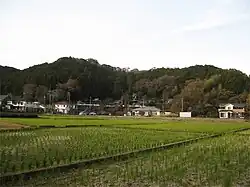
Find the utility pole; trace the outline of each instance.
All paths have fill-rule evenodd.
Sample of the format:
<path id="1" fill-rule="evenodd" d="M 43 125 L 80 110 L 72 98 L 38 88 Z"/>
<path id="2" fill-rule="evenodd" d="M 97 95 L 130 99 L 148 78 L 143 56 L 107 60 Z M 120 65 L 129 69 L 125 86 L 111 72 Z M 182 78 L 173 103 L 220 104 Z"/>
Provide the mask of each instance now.
<path id="1" fill-rule="evenodd" d="M 130 109 L 130 94 L 128 92 L 127 100 L 128 98 L 127 102 L 127 106 L 126 113 L 126 116 Z"/>
<path id="2" fill-rule="evenodd" d="M 92 98 L 91 95 L 89 99 L 91 100 L 89 101 L 90 107 L 89 105 L 90 112 L 92 109 Z"/>
<path id="3" fill-rule="evenodd" d="M 69 90 L 68 92 L 68 98 L 69 106 L 71 103 L 71 95 Z"/>
<path id="4" fill-rule="evenodd" d="M 183 113 L 184 107 L 184 98 L 182 96 L 181 101 L 181 110 Z"/>
<path id="5" fill-rule="evenodd" d="M 49 92 L 49 106 L 50 112 L 53 112 L 52 97 L 52 94 L 51 85 L 50 83 Z"/>
<path id="6" fill-rule="evenodd" d="M 46 104 L 46 96 L 44 94 L 44 107 Z"/>

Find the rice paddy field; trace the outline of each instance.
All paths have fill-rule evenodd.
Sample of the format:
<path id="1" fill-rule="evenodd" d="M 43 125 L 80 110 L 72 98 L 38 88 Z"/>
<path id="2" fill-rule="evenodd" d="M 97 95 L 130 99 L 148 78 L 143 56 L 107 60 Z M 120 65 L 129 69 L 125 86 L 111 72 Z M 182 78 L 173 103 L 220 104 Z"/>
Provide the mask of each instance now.
<path id="1" fill-rule="evenodd" d="M 152 124 L 163 123 L 163 120 L 159 119 L 132 118 L 116 117 L 84 117 L 78 116 L 74 117 L 70 116 L 42 116 L 38 118 L 6 118 L 1 121 L 4 121 L 10 123 L 25 125 L 32 127 L 54 126 L 56 127 L 75 126 L 84 126 L 88 125 L 88 126 L 92 125 L 96 126 L 105 125 L 129 125 L 136 124 L 134 125 L 141 124 Z"/>
<path id="2" fill-rule="evenodd" d="M 250 186 L 250 129 L 250 123 L 246 121 L 206 119 L 190 119 L 140 118 L 76 117 L 44 116 L 37 119 L 26 119 L 10 118 L 0 119 L 0 124 L 21 125 L 28 128 L 6 129 L 0 131 L 0 186 L 128 186 L 234 186 Z M 192 143 L 177 144 L 188 140 Z M 10 179 L 14 175 L 13 180 L 5 180 L 6 175 Z M 77 163 L 77 169 L 70 166 Z M 126 154 L 130 155 L 126 157 L 119 157 Z M 213 135 L 221 135 L 217 137 L 209 137 Z M 243 130 L 238 132 L 232 132 L 235 130 Z M 63 170 L 54 170 L 61 167 Z M 27 177 L 30 173 L 33 177 Z"/>

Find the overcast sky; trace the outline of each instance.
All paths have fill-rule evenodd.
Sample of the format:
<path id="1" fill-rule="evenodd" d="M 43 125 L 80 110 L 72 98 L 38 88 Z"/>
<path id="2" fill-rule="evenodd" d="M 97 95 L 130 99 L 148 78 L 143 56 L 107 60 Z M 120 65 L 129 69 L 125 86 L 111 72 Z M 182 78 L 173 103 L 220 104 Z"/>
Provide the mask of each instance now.
<path id="1" fill-rule="evenodd" d="M 0 64 L 23 69 L 36 64 L 54 61 L 61 57 L 68 56 L 80 58 L 95 58 L 102 64 L 108 64 L 114 66 L 147 69 L 154 67 L 184 67 L 199 64 L 209 64 L 224 68 L 236 68 L 250 75 L 250 0 L 245 0 L 0 0 Z"/>

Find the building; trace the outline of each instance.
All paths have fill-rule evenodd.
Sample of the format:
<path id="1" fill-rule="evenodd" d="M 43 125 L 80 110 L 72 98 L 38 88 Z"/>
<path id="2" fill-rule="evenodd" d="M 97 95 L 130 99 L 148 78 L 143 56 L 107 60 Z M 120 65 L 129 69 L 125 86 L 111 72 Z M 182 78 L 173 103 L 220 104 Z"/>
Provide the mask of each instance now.
<path id="1" fill-rule="evenodd" d="M 37 102 L 26 102 L 25 105 L 25 111 L 28 112 L 45 112 L 46 110 L 47 109 L 43 106 L 39 104 L 41 103 Z"/>
<path id="2" fill-rule="evenodd" d="M 191 118 L 192 117 L 192 113 L 190 112 L 180 112 L 179 115 L 179 117 L 184 118 Z"/>
<path id="3" fill-rule="evenodd" d="M 234 104 L 228 103 L 226 104 L 220 104 L 218 111 L 219 115 L 219 118 L 223 119 L 232 118 L 244 118 L 245 112 L 245 106 L 247 105 L 243 104 Z"/>
<path id="4" fill-rule="evenodd" d="M 22 112 L 45 112 L 46 110 L 45 106 L 42 105 L 38 102 L 30 102 L 26 101 L 22 98 L 19 96 L 11 96 L 11 97 L 7 102 L 6 107 L 8 110 Z"/>
<path id="5" fill-rule="evenodd" d="M 161 110 L 155 107 L 145 106 L 144 107 L 136 108 L 132 110 L 132 115 L 137 116 L 160 116 L 160 112 Z"/>
<path id="6" fill-rule="evenodd" d="M 70 110 L 70 104 L 66 101 L 63 101 L 55 103 L 55 108 L 56 112 L 63 113 L 64 114 L 68 114 Z"/>
<path id="7" fill-rule="evenodd" d="M 11 97 L 7 102 L 7 108 L 10 110 L 12 110 L 25 111 L 25 106 L 27 103 L 26 101 L 19 96 L 11 96 Z"/>

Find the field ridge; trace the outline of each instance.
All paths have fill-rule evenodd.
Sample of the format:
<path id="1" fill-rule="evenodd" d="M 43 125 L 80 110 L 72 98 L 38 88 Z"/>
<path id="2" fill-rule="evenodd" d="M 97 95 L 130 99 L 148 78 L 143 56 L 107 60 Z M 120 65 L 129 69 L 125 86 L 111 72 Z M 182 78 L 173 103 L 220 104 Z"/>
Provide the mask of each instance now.
<path id="1" fill-rule="evenodd" d="M 3 184 L 9 181 L 13 181 L 18 180 L 21 178 L 25 180 L 32 178 L 32 176 L 36 176 L 36 175 L 44 172 L 49 173 L 49 172 L 62 171 L 66 171 L 75 168 L 79 168 L 84 166 L 87 167 L 93 164 L 102 162 L 111 161 L 111 160 L 116 161 L 127 160 L 128 158 L 135 157 L 140 153 L 142 153 L 154 151 L 158 151 L 170 148 L 176 147 L 193 143 L 198 141 L 201 140 L 219 137 L 228 134 L 245 131 L 250 129 L 249 126 L 248 128 L 244 128 L 223 132 L 199 137 L 181 141 L 170 143 L 163 145 L 154 147 L 127 152 L 110 156 L 102 157 L 94 159 L 86 160 L 81 161 L 67 164 L 59 165 L 51 167 L 42 168 L 26 171 L 10 174 L 8 174 L 0 176 L 0 180 Z"/>

